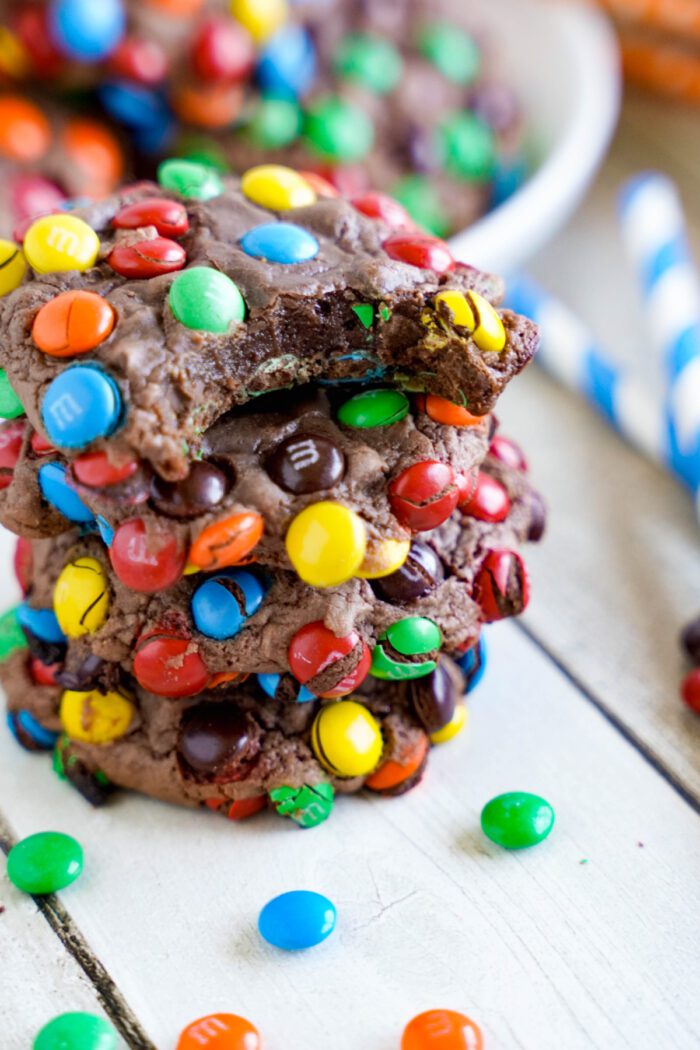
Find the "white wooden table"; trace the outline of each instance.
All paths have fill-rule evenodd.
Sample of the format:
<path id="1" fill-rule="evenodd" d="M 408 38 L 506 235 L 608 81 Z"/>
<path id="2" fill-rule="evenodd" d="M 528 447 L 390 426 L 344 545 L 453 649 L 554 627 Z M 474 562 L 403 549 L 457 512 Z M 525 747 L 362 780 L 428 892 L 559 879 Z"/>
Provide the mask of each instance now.
<path id="1" fill-rule="evenodd" d="M 27 1050 L 38 1027 L 58 1012 L 84 1008 L 109 1016 L 131 1048 L 172 1050 L 182 1026 L 204 1013 L 239 1012 L 260 1027 L 266 1050 L 398 1050 L 402 1027 L 415 1013 L 438 1005 L 465 1011 L 482 1025 L 488 1050 L 660 1050 L 695 1050 L 700 1044 L 700 972 L 697 949 L 700 908 L 700 722 L 681 707 L 676 689 L 684 667 L 677 646 L 678 627 L 700 609 L 700 534 L 687 497 L 672 481 L 620 443 L 587 407 L 532 368 L 503 401 L 504 431 L 521 438 L 552 510 L 547 541 L 528 555 L 535 596 L 523 622 L 490 628 L 491 665 L 473 700 L 470 732 L 434 755 L 425 787 L 402 799 L 341 801 L 328 824 L 306 834 L 270 815 L 241 826 L 127 795 L 94 812 L 72 790 L 58 783 L 46 759 L 21 752 L 5 733 L 0 733 L 0 833 L 5 843 L 49 827 L 73 833 L 85 845 L 86 873 L 72 888 L 38 906 L 0 878 L 0 1044 L 3 1050 Z M 607 167 L 579 216 L 532 269 L 578 309 L 624 356 L 646 354 L 635 298 L 614 231 L 614 188 L 624 174 L 648 165 L 665 166 L 680 180 L 700 239 L 698 118 L 632 101 Z M 338 931 L 322 947 L 288 956 L 268 948 L 255 933 L 258 910 L 273 894 L 302 886 L 325 892 L 338 904 Z M 479 832 L 479 810 L 492 795 L 510 789 L 534 790 L 553 801 L 558 821 L 549 841 L 535 850 L 510 855 L 491 846 Z"/>

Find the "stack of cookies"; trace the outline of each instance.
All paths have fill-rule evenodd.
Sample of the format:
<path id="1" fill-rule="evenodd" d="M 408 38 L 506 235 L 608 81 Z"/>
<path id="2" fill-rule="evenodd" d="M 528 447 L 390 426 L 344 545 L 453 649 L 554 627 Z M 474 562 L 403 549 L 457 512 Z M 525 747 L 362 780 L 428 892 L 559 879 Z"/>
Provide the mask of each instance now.
<path id="1" fill-rule="evenodd" d="M 498 434 L 493 409 L 499 393 L 535 352 L 538 334 L 529 320 L 497 308 L 502 282 L 455 261 L 445 243 L 416 229 L 399 204 L 377 193 L 351 205 L 322 181 L 272 164 L 251 169 L 240 179 L 221 178 L 208 167 L 177 159 L 160 165 L 159 184 L 142 184 L 78 211 L 41 217 L 25 232 L 13 288 L 1 301 L 0 400 L 6 420 L 0 440 L 0 520 L 21 536 L 16 567 L 26 598 L 3 625 L 1 678 L 9 700 L 9 725 L 24 747 L 54 750 L 56 770 L 96 804 L 119 784 L 179 803 L 210 807 L 236 820 L 269 806 L 307 828 L 329 816 L 336 792 L 402 793 L 421 779 L 431 747 L 455 736 L 465 722 L 464 694 L 483 669 L 482 625 L 523 611 L 529 588 L 518 546 L 541 535 L 545 516 L 517 445 Z"/>

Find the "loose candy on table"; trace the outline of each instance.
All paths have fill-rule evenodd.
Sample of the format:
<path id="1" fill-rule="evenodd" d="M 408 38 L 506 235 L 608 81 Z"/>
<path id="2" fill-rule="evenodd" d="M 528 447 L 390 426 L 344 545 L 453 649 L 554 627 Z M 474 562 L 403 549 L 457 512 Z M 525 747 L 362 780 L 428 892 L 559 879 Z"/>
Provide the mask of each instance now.
<path id="1" fill-rule="evenodd" d="M 116 576 L 125 586 L 140 593 L 154 593 L 174 585 L 182 576 L 187 558 L 186 549 L 179 544 L 177 537 L 170 532 L 160 530 L 149 532 L 143 519 L 137 518 L 121 523 L 114 533 L 110 548 L 110 560 Z"/>
<path id="2" fill-rule="evenodd" d="M 7 419 L 14 419 L 24 414 L 24 409 L 22 404 L 12 387 L 6 374 L 5 370 L 0 368 L 0 418 Z"/>
<path id="3" fill-rule="evenodd" d="M 221 814 L 230 820 L 238 821 L 248 819 L 267 807 L 267 795 L 261 795 L 237 800 L 233 802 L 227 799 L 205 799 L 205 805 L 210 809 Z"/>
<path id="4" fill-rule="evenodd" d="M 32 328 L 32 338 L 36 346 L 46 354 L 56 357 L 69 357 L 93 350 L 110 336 L 116 322 L 116 311 L 103 296 L 84 290 L 72 290 L 61 293 L 43 305 L 35 316 Z"/>
<path id="5" fill-rule="evenodd" d="M 258 1030 L 248 1021 L 240 1016 L 226 1013 L 217 1013 L 199 1018 L 182 1030 L 175 1050 L 201 1050 L 209 1046 L 214 1050 L 263 1050 Z"/>
<path id="6" fill-rule="evenodd" d="M 189 552 L 189 561 L 199 569 L 210 571 L 239 563 L 249 556 L 263 535 L 264 521 L 261 515 L 253 511 L 245 511 L 213 523 L 202 531 L 193 543 Z"/>
<path id="7" fill-rule="evenodd" d="M 59 448 L 82 449 L 96 439 L 110 436 L 120 425 L 123 405 L 121 393 L 114 379 L 97 366 L 85 364 L 72 366 L 52 380 L 45 393 L 41 410 L 45 430 L 50 441 Z"/>
<path id="8" fill-rule="evenodd" d="M 124 695 L 113 690 L 103 693 L 96 689 L 91 691 L 65 690 L 61 697 L 59 712 L 63 729 L 70 739 L 90 744 L 103 745 L 120 738 L 127 732 L 135 712 L 134 704 Z"/>
<path id="9" fill-rule="evenodd" d="M 67 564 L 61 572 L 54 587 L 53 598 L 54 611 L 59 624 L 65 635 L 70 638 L 77 638 L 94 633 L 105 623 L 110 607 L 109 586 L 105 572 L 100 562 L 90 557 L 81 557 Z"/>
<path id="10" fill-rule="evenodd" d="M 305 784 L 300 788 L 285 786 L 269 791 L 269 797 L 279 815 L 289 817 L 299 826 L 303 828 L 310 828 L 315 827 L 324 822 L 331 814 L 334 803 L 334 790 L 331 784 L 321 783 L 314 785 Z"/>
<path id="11" fill-rule="evenodd" d="M 164 161 L 159 165 L 157 175 L 159 184 L 165 189 L 179 193 L 182 197 L 206 201 L 220 195 L 223 191 L 223 184 L 220 176 L 212 167 L 190 160 L 173 158 Z"/>
<path id="12" fill-rule="evenodd" d="M 409 400 L 401 391 L 389 389 L 378 389 L 363 392 L 355 395 L 343 404 L 338 411 L 338 419 L 343 425 L 357 429 L 364 429 L 387 426 L 397 423 L 407 416 L 409 409 Z"/>
<path id="13" fill-rule="evenodd" d="M 85 272 L 96 264 L 100 248 L 100 241 L 94 230 L 83 220 L 76 216 L 64 213 L 60 213 L 41 217 L 35 220 L 26 232 L 23 243 L 23 249 L 26 260 L 33 269 L 39 274 L 72 271 Z"/>
<path id="14" fill-rule="evenodd" d="M 452 719 L 442 728 L 430 734 L 430 742 L 434 745 L 439 745 L 447 742 L 457 736 L 466 726 L 468 719 L 467 705 L 461 702 L 456 705 Z"/>
<path id="15" fill-rule="evenodd" d="M 312 433 L 300 432 L 286 439 L 269 454 L 265 461 L 265 469 L 274 482 L 286 491 L 299 495 L 315 492 L 331 488 L 343 479 L 346 467 L 345 456 L 338 446 L 326 438 Z"/>
<path id="16" fill-rule="evenodd" d="M 465 514 L 478 520 L 493 523 L 498 523 L 504 521 L 510 512 L 511 503 L 506 489 L 499 481 L 484 471 L 479 471 L 476 484 L 472 489 L 467 500 L 459 503 L 459 509 Z"/>
<path id="17" fill-rule="evenodd" d="M 231 478 L 215 464 L 203 460 L 193 463 L 186 478 L 176 482 L 167 482 L 157 476 L 152 479 L 151 496 L 153 504 L 160 514 L 179 520 L 186 520 L 197 517 L 210 511 L 222 502 L 231 486 Z"/>
<path id="18" fill-rule="evenodd" d="M 322 588 L 337 586 L 352 578 L 360 567 L 364 559 L 367 542 L 367 532 L 363 521 L 355 512 L 337 502 L 323 501 L 311 505 L 296 515 L 288 529 L 285 540 L 286 550 L 293 567 L 302 580 L 312 586 Z"/>
<path id="19" fill-rule="evenodd" d="M 26 262 L 21 248 L 11 240 L 0 239 L 0 297 L 7 295 L 21 284 L 26 272 Z"/>
<path id="20" fill-rule="evenodd" d="M 67 887 L 79 877 L 83 868 L 83 850 L 79 843 L 71 836 L 58 832 L 48 831 L 34 834 L 22 839 L 12 847 L 7 858 L 7 875 L 11 882 L 23 892 L 35 895 L 41 895 L 56 892 Z"/>
<path id="21" fill-rule="evenodd" d="M 234 637 L 242 630 L 246 622 L 258 609 L 262 603 L 265 595 L 265 588 L 259 578 L 247 571 L 230 569 L 208 577 L 195 591 L 191 600 L 192 615 L 197 630 L 209 637 L 222 640 Z"/>
<path id="22" fill-rule="evenodd" d="M 241 181 L 241 190 L 245 196 L 254 203 L 273 211 L 284 211 L 313 204 L 316 199 L 316 194 L 304 177 L 292 169 L 279 165 L 267 164 L 248 169 L 243 175 Z"/>
<path id="23" fill-rule="evenodd" d="M 325 699 L 336 699 L 352 692 L 358 687 L 368 674 L 372 657 L 366 644 L 357 632 L 353 630 L 346 636 L 338 637 L 319 620 L 305 625 L 295 634 L 291 641 L 288 654 L 289 665 L 292 673 L 302 685 L 310 685 L 318 678 L 327 679 L 334 665 L 343 663 L 353 654 L 357 654 L 357 660 L 352 669 L 340 678 L 316 694 Z"/>
<path id="24" fill-rule="evenodd" d="M 481 824 L 484 834 L 495 843 L 507 849 L 518 849 L 530 847 L 543 841 L 550 833 L 554 825 L 555 816 L 552 806 L 542 797 L 526 792 L 509 792 L 494 798 L 482 809 Z"/>
<path id="25" fill-rule="evenodd" d="M 210 267 L 196 266 L 184 271 L 172 282 L 169 293 L 169 305 L 176 319 L 187 328 L 216 333 L 226 333 L 233 324 L 241 323 L 245 317 L 245 302 L 236 284 L 226 275 Z"/>
<path id="26" fill-rule="evenodd" d="M 418 782 L 426 763 L 429 750 L 429 742 L 426 734 L 419 734 L 411 745 L 407 746 L 399 755 L 382 763 L 365 781 L 364 787 L 376 793 L 391 796 L 403 794 Z"/>
<path id="27" fill-rule="evenodd" d="M 7 721 L 8 727 L 19 744 L 28 751 L 52 751 L 59 734 L 47 729 L 27 710 L 7 712 Z"/>
<path id="28" fill-rule="evenodd" d="M 113 1027 L 105 1019 L 85 1012 L 69 1012 L 58 1016 L 49 1021 L 38 1033 L 32 1045 L 32 1050 L 117 1050 L 117 1035 Z"/>
<path id="29" fill-rule="evenodd" d="M 245 233 L 240 242 L 241 248 L 247 255 L 273 263 L 289 265 L 306 262 L 316 257 L 320 249 L 317 239 L 302 227 L 286 222 L 278 222 L 257 226 Z"/>
<path id="30" fill-rule="evenodd" d="M 38 480 L 41 493 L 44 499 L 70 521 L 80 524 L 88 523 L 94 520 L 94 514 L 86 505 L 75 490 L 69 483 L 67 468 L 60 462 L 51 462 L 42 465 L 38 472 Z"/>
<path id="31" fill-rule="evenodd" d="M 107 262 L 115 272 L 129 279 L 147 279 L 178 271 L 184 267 L 187 259 L 185 249 L 178 243 L 168 238 L 157 237 L 152 239 L 140 241 L 134 244 L 117 244 L 107 257 Z"/>
<path id="32" fill-rule="evenodd" d="M 270 900 L 261 910 L 258 920 L 258 930 L 263 939 L 273 946 L 287 951 L 302 950 L 315 946 L 327 939 L 334 930 L 336 921 L 336 908 L 328 898 L 315 892 L 304 890 L 296 890 L 284 893 Z"/>
<path id="33" fill-rule="evenodd" d="M 260 686 L 267 695 L 275 700 L 285 699 L 287 697 L 280 697 L 278 692 L 283 677 L 279 674 L 273 673 L 257 674 L 257 680 Z M 318 698 L 309 690 L 305 686 L 298 683 L 294 683 L 294 701 L 297 703 L 302 703 L 314 701 Z M 290 676 L 285 676 L 293 682 Z"/>
<path id="34" fill-rule="evenodd" d="M 412 465 L 391 481 L 388 491 L 391 508 L 398 521 L 415 532 L 429 530 L 437 527 L 449 518 L 456 508 L 460 497 L 457 475 L 451 466 L 435 461 L 424 461 Z"/>
<path id="35" fill-rule="evenodd" d="M 352 700 L 341 700 L 322 707 L 314 722 L 311 735 L 311 744 L 317 759 L 326 770 L 338 777 L 366 776 L 376 768 L 382 755 L 383 741 L 380 726 L 369 710 L 360 703 Z"/>
<path id="36" fill-rule="evenodd" d="M 363 159 L 371 148 L 374 140 L 374 128 L 371 120 L 362 109 L 345 99 L 335 96 L 324 96 L 313 102 L 306 111 L 304 130 L 305 139 L 310 149 L 322 158 L 333 163 L 352 164 Z"/>
<path id="37" fill-rule="evenodd" d="M 437 1009 L 427 1011 L 413 1018 L 406 1027 L 402 1035 L 401 1050 L 483 1050 L 483 1038 L 480 1028 L 466 1015 L 452 1010 Z"/>
<path id="38" fill-rule="evenodd" d="M 492 622 L 507 617 L 518 615 L 526 608 L 529 600 L 529 581 L 523 561 L 517 552 L 506 550 L 493 550 L 488 552 L 474 581 L 473 596 L 481 608 L 483 621 Z"/>
<path id="39" fill-rule="evenodd" d="M 260 730 L 254 719 L 230 703 L 204 702 L 190 708 L 183 715 L 178 736 L 177 750 L 178 760 L 184 775 L 193 775 L 208 782 L 222 784 L 243 779 L 256 759 L 260 749 Z"/>
<path id="40" fill-rule="evenodd" d="M 210 675 L 205 663 L 188 638 L 162 628 L 147 632 L 138 639 L 134 650 L 133 669 L 136 679 L 143 688 L 159 696 L 178 698 L 194 695 L 207 687 Z"/>

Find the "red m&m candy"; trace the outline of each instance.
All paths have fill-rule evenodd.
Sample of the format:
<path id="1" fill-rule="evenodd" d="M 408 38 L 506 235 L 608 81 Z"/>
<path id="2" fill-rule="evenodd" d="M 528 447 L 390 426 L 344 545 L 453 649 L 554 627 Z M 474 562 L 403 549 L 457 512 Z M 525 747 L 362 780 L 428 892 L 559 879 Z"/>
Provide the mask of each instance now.
<path id="1" fill-rule="evenodd" d="M 15 420 L 3 424 L 0 428 L 0 490 L 7 488 L 12 482 L 14 469 L 18 461 L 20 454 L 24 437 L 25 425 L 24 420 Z"/>
<path id="2" fill-rule="evenodd" d="M 432 270 L 438 274 L 449 272 L 454 268 L 455 261 L 447 244 L 439 238 L 417 232 L 395 233 L 382 244 L 389 257 L 419 268 Z"/>
<path id="3" fill-rule="evenodd" d="M 523 561 L 517 552 L 506 550 L 492 550 L 487 554 L 474 582 L 474 598 L 481 607 L 483 621 L 491 622 L 520 614 L 527 606 L 529 599 L 529 582 Z"/>
<path id="4" fill-rule="evenodd" d="M 109 552 L 112 566 L 119 580 L 127 587 L 142 593 L 153 593 L 173 585 L 181 576 L 186 563 L 186 551 L 180 547 L 175 537 L 167 533 L 159 532 L 148 533 L 145 523 L 140 519 L 133 519 L 120 525 L 117 529 Z"/>
<path id="5" fill-rule="evenodd" d="M 192 48 L 191 61 L 194 73 L 203 80 L 213 82 L 234 82 L 246 80 L 251 73 L 255 60 L 255 51 L 252 38 L 244 28 L 232 18 L 220 17 L 212 17 L 202 22 Z"/>
<path id="6" fill-rule="evenodd" d="M 408 468 L 390 483 L 388 490 L 392 511 L 399 522 L 414 531 L 421 531 L 433 529 L 447 520 L 456 508 L 460 497 L 460 483 L 454 470 L 449 465 L 434 461 L 423 461 Z"/>
<path id="7" fill-rule="evenodd" d="M 153 630 L 141 636 L 136 643 L 133 661 L 133 669 L 136 679 L 143 688 L 156 695 L 177 698 L 193 695 L 205 689 L 209 680 L 209 672 L 203 660 L 194 647 L 191 639 L 163 628 Z"/>
<path id="8" fill-rule="evenodd" d="M 482 521 L 495 523 L 504 521 L 510 511 L 511 504 L 507 491 L 503 485 L 484 471 L 479 471 L 476 483 L 466 500 L 460 500 L 459 506 L 463 513 Z"/>
<path id="9" fill-rule="evenodd" d="M 232 801 L 225 799 L 205 799 L 205 804 L 208 808 L 221 813 L 228 819 L 236 821 L 246 819 L 261 811 L 266 806 L 268 796 L 264 795 Z"/>
<path id="10" fill-rule="evenodd" d="M 139 460 L 135 458 L 130 458 L 120 465 L 111 463 L 106 452 L 99 452 L 85 453 L 76 458 L 72 465 L 72 472 L 76 480 L 80 484 L 90 488 L 105 488 L 122 482 L 133 476 L 139 467 Z"/>
<path id="11" fill-rule="evenodd" d="M 415 224 L 406 210 L 400 203 L 393 198 L 383 193 L 373 191 L 352 198 L 351 202 L 355 209 L 368 217 L 380 220 L 392 228 L 410 230 L 415 229 Z"/>
<path id="12" fill-rule="evenodd" d="M 24 537 L 20 537 L 17 541 L 14 554 L 13 565 L 16 578 L 22 590 L 23 594 L 26 594 L 31 583 L 33 558 L 31 541 Z"/>
<path id="13" fill-rule="evenodd" d="M 189 219 L 186 209 L 182 203 L 164 198 L 148 198 L 125 206 L 115 216 L 112 221 L 113 227 L 121 229 L 134 229 L 147 226 L 154 226 L 160 235 L 170 237 L 180 237 L 189 230 Z"/>
<path id="14" fill-rule="evenodd" d="M 686 677 L 681 686 L 681 696 L 687 707 L 695 713 L 700 715 L 700 668 L 694 668 Z"/>
<path id="15" fill-rule="evenodd" d="M 306 685 L 315 694 L 324 698 L 335 698 L 347 695 L 357 688 L 367 676 L 371 663 L 371 652 L 356 630 L 340 639 L 319 620 L 306 625 L 293 636 L 288 655 L 290 669 L 299 682 Z"/>
<path id="16" fill-rule="evenodd" d="M 50 687 L 58 685 L 55 678 L 56 673 L 61 669 L 62 664 L 58 663 L 51 664 L 47 664 L 36 658 L 31 658 L 29 662 L 29 672 L 32 679 L 37 685 Z"/>
<path id="17" fill-rule="evenodd" d="M 186 261 L 186 252 L 181 245 L 167 238 L 158 237 L 150 240 L 145 240 L 129 245 L 118 245 L 110 252 L 107 261 L 113 270 L 122 276 L 132 279 L 142 279 L 155 277 L 182 269 Z"/>
<path id="18" fill-rule="evenodd" d="M 338 190 L 332 183 L 321 174 L 315 171 L 303 170 L 299 170 L 298 174 L 310 185 L 319 198 L 336 198 L 341 195 Z"/>
<path id="19" fill-rule="evenodd" d="M 57 452 L 55 448 L 40 432 L 36 431 L 32 433 L 30 440 L 30 446 L 33 453 L 38 456 L 43 456 Z"/>
<path id="20" fill-rule="evenodd" d="M 143 39 L 135 37 L 127 37 L 120 42 L 110 59 L 110 70 L 118 76 L 145 85 L 152 85 L 160 83 L 166 76 L 168 68 L 168 62 L 167 57 L 161 45 L 155 40 Z"/>
<path id="21" fill-rule="evenodd" d="M 401 1050 L 483 1050 L 483 1042 L 481 1030 L 470 1018 L 456 1011 L 441 1009 L 427 1011 L 413 1018 L 404 1030 L 401 1043 Z"/>
<path id="22" fill-rule="evenodd" d="M 527 462 L 519 446 L 512 440 L 504 436 L 496 435 L 492 440 L 488 454 L 512 469 L 526 472 L 528 468 Z"/>
<path id="23" fill-rule="evenodd" d="M 32 221 L 41 214 L 56 213 L 66 198 L 66 194 L 53 182 L 39 174 L 22 173 L 11 177 L 9 181 L 9 187 L 13 214 L 17 224 L 13 232 L 13 240 L 21 244 Z"/>

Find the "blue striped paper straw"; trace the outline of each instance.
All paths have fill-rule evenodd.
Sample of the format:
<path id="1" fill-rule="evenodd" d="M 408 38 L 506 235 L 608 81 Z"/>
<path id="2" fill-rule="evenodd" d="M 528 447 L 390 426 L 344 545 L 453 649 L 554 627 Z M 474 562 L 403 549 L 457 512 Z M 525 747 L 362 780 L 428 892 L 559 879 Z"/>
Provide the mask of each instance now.
<path id="1" fill-rule="evenodd" d="M 700 444 L 700 279 L 689 246 L 682 203 L 675 184 L 664 174 L 646 171 L 624 183 L 619 200 L 620 223 L 627 252 L 640 284 L 645 318 L 653 346 L 664 367 L 666 378 L 666 405 L 671 423 L 670 454 L 678 460 L 679 469 L 683 473 L 685 460 Z"/>
<path id="2" fill-rule="evenodd" d="M 614 428 L 637 449 L 669 469 L 686 483 L 696 497 L 697 507 L 700 514 L 700 441 L 690 453 L 681 454 L 675 441 L 673 423 L 661 396 L 657 397 L 632 371 L 616 364 L 613 357 L 597 343 L 589 329 L 572 311 L 528 277 L 520 276 L 509 281 L 506 305 L 517 312 L 531 317 L 540 327 L 541 343 L 536 359 L 551 375 L 567 387 L 582 395 L 597 408 Z"/>

